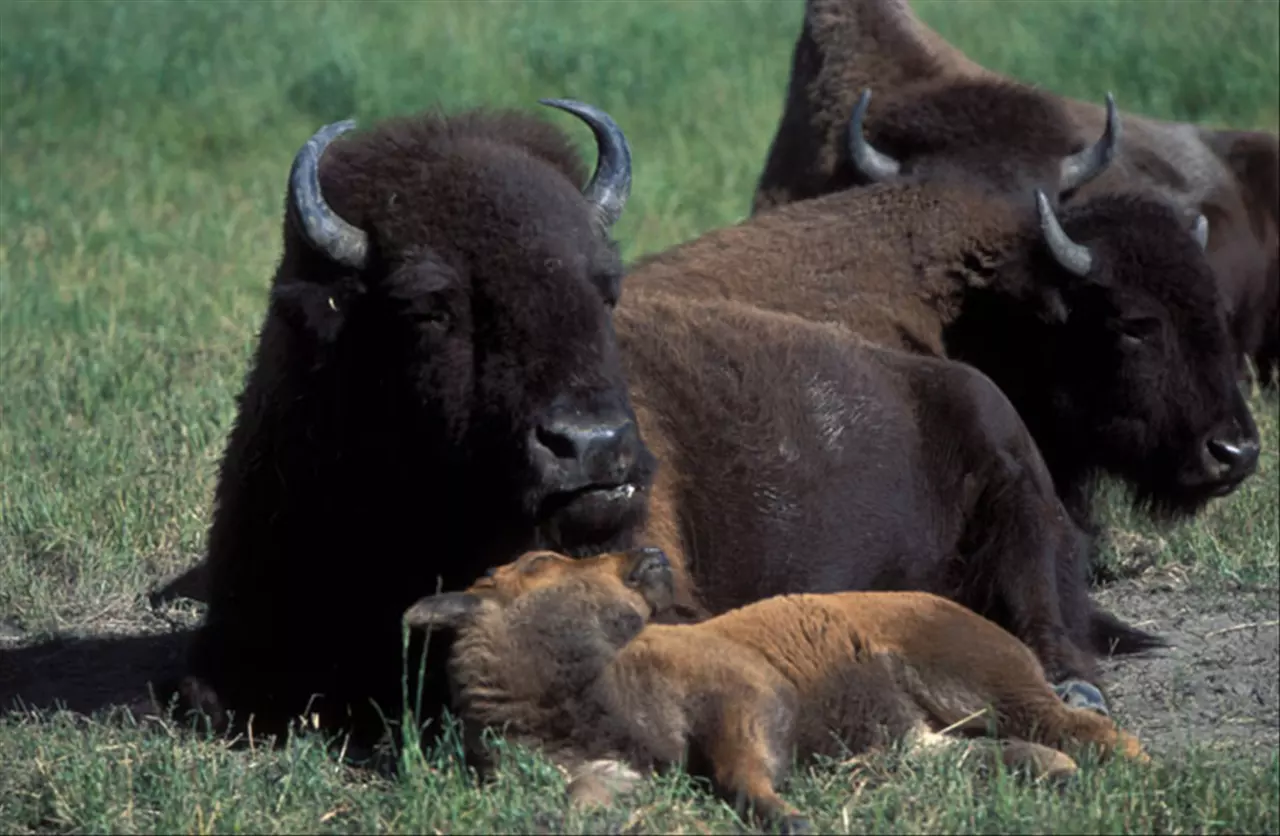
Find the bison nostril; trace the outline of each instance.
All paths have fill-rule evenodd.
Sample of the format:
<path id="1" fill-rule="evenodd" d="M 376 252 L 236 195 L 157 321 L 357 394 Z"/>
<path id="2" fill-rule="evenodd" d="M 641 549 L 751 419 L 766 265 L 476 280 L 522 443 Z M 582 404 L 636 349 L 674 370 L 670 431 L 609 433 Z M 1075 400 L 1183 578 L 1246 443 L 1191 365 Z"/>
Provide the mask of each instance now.
<path id="1" fill-rule="evenodd" d="M 549 427 L 541 426 L 535 427 L 535 440 L 559 459 L 575 459 L 580 457 L 582 441 L 579 433 L 575 433 L 574 428 L 563 425 L 553 425 Z"/>
<path id="2" fill-rule="evenodd" d="M 1259 453 L 1259 447 L 1255 442 L 1249 441 L 1230 442 L 1219 439 L 1210 439 L 1206 445 L 1210 454 L 1215 460 L 1233 471 L 1238 471 L 1250 468 L 1256 464 Z"/>
<path id="3" fill-rule="evenodd" d="M 559 459 L 580 462 L 598 454 L 613 455 L 622 452 L 629 434 L 634 433 L 634 423 L 629 420 L 615 423 L 607 422 L 576 424 L 568 421 L 555 420 L 535 428 L 535 440 Z"/>

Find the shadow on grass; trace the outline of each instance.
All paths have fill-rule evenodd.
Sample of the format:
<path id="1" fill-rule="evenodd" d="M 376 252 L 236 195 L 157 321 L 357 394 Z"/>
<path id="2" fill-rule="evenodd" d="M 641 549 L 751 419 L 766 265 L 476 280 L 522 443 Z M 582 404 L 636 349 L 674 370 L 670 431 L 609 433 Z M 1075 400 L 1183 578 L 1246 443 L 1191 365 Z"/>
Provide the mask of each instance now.
<path id="1" fill-rule="evenodd" d="M 166 633 L 98 636 L 89 637 L 69 635 L 57 636 L 35 644 L 14 648 L 0 647 L 0 717 L 16 712 L 63 709 L 88 715 L 116 707 L 128 707 L 136 717 L 156 712 L 152 694 L 180 676 L 186 648 L 195 630 L 185 629 Z"/>

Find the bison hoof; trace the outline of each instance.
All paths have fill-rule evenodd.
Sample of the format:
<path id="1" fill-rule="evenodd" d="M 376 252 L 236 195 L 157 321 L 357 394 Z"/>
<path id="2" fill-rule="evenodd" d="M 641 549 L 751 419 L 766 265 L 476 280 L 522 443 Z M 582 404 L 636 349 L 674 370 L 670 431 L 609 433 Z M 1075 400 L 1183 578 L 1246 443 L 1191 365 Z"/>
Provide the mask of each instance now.
<path id="1" fill-rule="evenodd" d="M 1089 710 L 1109 718 L 1110 713 L 1105 700 L 1099 689 L 1086 681 L 1075 679 L 1071 679 L 1054 686 L 1055 693 L 1070 707 L 1076 709 Z"/>

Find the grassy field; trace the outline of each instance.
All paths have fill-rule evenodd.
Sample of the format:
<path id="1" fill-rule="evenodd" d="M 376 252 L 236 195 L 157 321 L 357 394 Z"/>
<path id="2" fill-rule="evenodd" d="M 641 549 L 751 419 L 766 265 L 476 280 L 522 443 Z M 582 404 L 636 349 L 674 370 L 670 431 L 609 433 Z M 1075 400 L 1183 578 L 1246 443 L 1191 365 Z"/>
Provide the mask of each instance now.
<path id="1" fill-rule="evenodd" d="M 607 109 L 627 131 L 636 159 L 633 197 L 616 233 L 630 259 L 744 217 L 781 107 L 801 0 L 613 0 L 609 2 L 320 2 L 0 0 L 0 693 L 7 675 L 4 637 L 30 642 L 58 633 L 128 631 L 144 624 L 144 589 L 201 554 L 217 464 L 279 252 L 282 194 L 292 154 L 320 123 L 354 115 L 365 125 L 386 115 L 487 104 L 532 108 L 545 95 L 581 98 Z M 306 736 L 277 751 L 231 752 L 224 744 L 105 718 L 11 714 L 0 720 L 0 832 L 401 831 L 659 830 L 721 833 L 739 827 L 729 812 L 677 776 L 657 780 L 635 806 L 597 819 L 562 819 L 560 777 L 537 757 L 514 753 L 492 787 L 477 788 L 456 765 L 456 746 L 406 754 L 394 779 L 344 767 Z M 1218 125 L 1280 128 L 1280 6 L 1269 0 L 1197 2 L 993 0 L 915 0 L 924 18 L 979 62 L 1072 95 L 1096 100 L 1111 89 L 1124 109 Z M 1089 768 L 1066 794 L 966 768 L 957 751 L 910 761 L 888 756 L 803 771 L 787 794 L 827 832 L 1280 831 L 1280 758 L 1259 762 L 1205 749 L 1142 771 Z M 1280 580 L 1280 418 L 1275 397 L 1254 399 L 1265 447 L 1261 474 L 1192 524 L 1159 530 L 1129 513 L 1118 490 L 1109 496 L 1116 561 L 1144 560 L 1211 582 L 1275 589 Z M 545 113 L 573 131 L 589 154 L 590 135 L 568 116 Z"/>

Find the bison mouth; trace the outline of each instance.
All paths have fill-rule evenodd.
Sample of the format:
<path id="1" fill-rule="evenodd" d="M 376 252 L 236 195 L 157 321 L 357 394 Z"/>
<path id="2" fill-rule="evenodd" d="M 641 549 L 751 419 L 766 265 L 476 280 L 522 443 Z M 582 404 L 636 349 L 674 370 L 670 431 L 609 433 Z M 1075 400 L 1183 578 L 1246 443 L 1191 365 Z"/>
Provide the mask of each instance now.
<path id="1" fill-rule="evenodd" d="M 586 545 L 609 542 L 624 534 L 626 530 L 642 521 L 647 504 L 647 493 L 642 486 L 632 482 L 614 484 L 591 484 L 572 490 L 555 492 L 545 496 L 540 504 L 538 516 L 542 522 L 541 529 L 550 542 L 550 546 L 568 551 Z"/>

